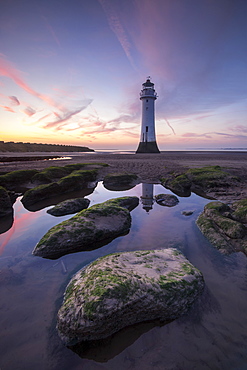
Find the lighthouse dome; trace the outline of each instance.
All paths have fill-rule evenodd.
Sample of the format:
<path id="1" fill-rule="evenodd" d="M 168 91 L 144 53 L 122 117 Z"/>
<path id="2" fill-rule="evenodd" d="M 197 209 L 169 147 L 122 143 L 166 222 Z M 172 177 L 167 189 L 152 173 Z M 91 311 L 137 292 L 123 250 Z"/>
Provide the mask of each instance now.
<path id="1" fill-rule="evenodd" d="M 150 78 L 147 78 L 146 82 L 144 84 L 143 82 L 143 87 L 148 88 L 153 88 L 154 86 L 154 82 L 153 84 L 150 80 Z"/>

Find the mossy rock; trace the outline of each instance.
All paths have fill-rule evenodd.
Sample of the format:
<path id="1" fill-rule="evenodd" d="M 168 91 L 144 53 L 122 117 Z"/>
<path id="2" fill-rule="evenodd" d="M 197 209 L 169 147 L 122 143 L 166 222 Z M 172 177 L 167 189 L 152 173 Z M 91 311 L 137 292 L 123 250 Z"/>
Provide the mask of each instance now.
<path id="1" fill-rule="evenodd" d="M 171 190 L 176 194 L 180 196 L 189 196 L 191 191 L 198 192 L 206 193 L 221 188 L 228 189 L 231 185 L 239 182 L 239 179 L 235 176 L 231 175 L 225 171 L 224 172 L 220 166 L 207 166 L 200 168 L 196 168 L 190 169 L 183 174 L 182 174 L 165 179 L 162 179 L 162 184 L 167 188 Z"/>
<path id="2" fill-rule="evenodd" d="M 61 216 L 76 213 L 81 211 L 81 210 L 85 209 L 89 206 L 90 202 L 90 200 L 85 198 L 77 198 L 75 199 L 69 199 L 62 202 L 61 202 L 47 211 L 47 213 L 52 215 L 55 216 Z"/>
<path id="3" fill-rule="evenodd" d="M 6 216 L 12 214 L 13 212 L 12 202 L 10 197 L 7 191 L 4 187 L 0 186 L 0 217 Z"/>
<path id="4" fill-rule="evenodd" d="M 31 181 L 32 177 L 39 172 L 36 170 L 16 170 L 18 171 L 13 171 L 3 175 L 0 175 L 0 186 L 2 186 L 8 189 L 15 189 L 15 188 L 20 186 L 20 184 L 25 183 Z"/>
<path id="5" fill-rule="evenodd" d="M 232 208 L 234 212 L 233 213 L 233 217 L 237 220 L 244 223 L 247 223 L 247 199 L 243 199 L 233 203 Z"/>
<path id="6" fill-rule="evenodd" d="M 119 173 L 115 173 L 113 174 L 109 174 L 104 177 L 103 184 L 106 189 L 113 191 L 117 191 L 128 190 L 134 187 L 138 182 L 138 176 L 134 174 Z"/>
<path id="7" fill-rule="evenodd" d="M 88 182 L 92 182 L 96 180 L 97 178 L 97 173 L 98 173 L 96 169 L 92 169 L 90 170 L 82 170 L 74 171 L 70 174 L 69 175 L 64 177 L 60 180 L 59 179 L 58 184 L 62 190 L 66 192 L 79 190 L 84 189 Z"/>
<path id="8" fill-rule="evenodd" d="M 21 200 L 22 204 L 23 202 L 24 207 L 28 207 L 36 203 L 45 199 L 53 197 L 58 194 L 61 193 L 61 189 L 58 184 L 55 181 L 54 183 L 44 184 L 38 186 L 25 192 Z"/>
<path id="9" fill-rule="evenodd" d="M 55 166 L 51 166 L 38 173 L 33 176 L 32 181 L 33 182 L 37 182 L 47 184 L 45 183 L 55 182 L 55 180 L 57 180 L 63 177 L 68 175 L 69 171 L 69 170 L 64 167 Z"/>
<path id="10" fill-rule="evenodd" d="M 73 277 L 66 289 L 63 304 L 58 313 L 58 319 L 57 328 L 62 339 L 67 345 L 75 344 L 82 341 L 100 340 L 108 337 L 123 328 L 138 323 L 153 320 L 160 320 L 164 322 L 168 322 L 177 318 L 186 313 L 204 288 L 204 281 L 201 273 L 177 250 L 171 249 L 115 253 L 100 258 L 81 270 Z"/>
<path id="11" fill-rule="evenodd" d="M 206 205 L 202 214 L 198 217 L 197 222 L 198 226 L 202 232 L 209 240 L 215 247 L 221 250 L 229 252 L 236 250 L 242 250 L 241 246 L 246 238 L 247 236 L 247 229 L 244 224 L 240 222 L 233 219 L 232 215 L 234 214 L 231 208 L 227 205 L 221 202 L 215 202 L 211 202 Z"/>
<path id="12" fill-rule="evenodd" d="M 34 249 L 33 254 L 39 256 L 47 258 L 57 258 L 66 254 L 81 251 L 95 249 L 108 243 L 112 240 L 121 235 L 128 233 L 131 225 L 131 217 L 127 207 L 133 204 L 133 198 L 135 202 L 140 202 L 137 197 L 124 197 L 124 199 L 119 198 L 118 199 L 109 200 L 103 203 L 95 205 L 78 213 L 70 219 L 63 222 L 51 228 L 41 239 Z"/>

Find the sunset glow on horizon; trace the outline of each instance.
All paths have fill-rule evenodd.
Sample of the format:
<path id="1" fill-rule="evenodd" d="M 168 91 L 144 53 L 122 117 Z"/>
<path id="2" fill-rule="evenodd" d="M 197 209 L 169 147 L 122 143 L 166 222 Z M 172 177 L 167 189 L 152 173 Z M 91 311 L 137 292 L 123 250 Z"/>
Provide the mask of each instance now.
<path id="1" fill-rule="evenodd" d="M 74 0 L 68 1 L 10 0 L 1 4 L 0 23 L 0 140 L 87 146 L 94 149 L 107 148 L 135 150 L 138 146 L 141 126 L 141 104 L 139 94 L 146 77 L 150 75 L 158 96 L 155 103 L 156 115 L 156 138 L 160 150 L 181 150 L 189 148 L 247 148 L 247 50 L 246 46 L 247 32 L 247 2 L 243 0 L 188 0 L 184 1 L 178 0 Z"/>

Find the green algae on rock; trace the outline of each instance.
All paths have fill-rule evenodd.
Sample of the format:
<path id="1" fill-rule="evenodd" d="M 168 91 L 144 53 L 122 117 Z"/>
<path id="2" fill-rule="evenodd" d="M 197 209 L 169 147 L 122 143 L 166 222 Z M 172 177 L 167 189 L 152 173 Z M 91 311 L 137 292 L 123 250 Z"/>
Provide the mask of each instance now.
<path id="1" fill-rule="evenodd" d="M 79 342 L 104 339 L 123 328 L 133 324 L 157 319 L 166 322 L 173 320 L 186 313 L 189 308 L 204 288 L 204 281 L 201 273 L 176 249 L 170 249 L 115 253 L 100 258 L 78 272 L 70 281 L 65 293 L 63 304 L 58 313 L 58 321 L 57 326 L 60 337 L 67 345 L 75 344 Z"/>
<path id="2" fill-rule="evenodd" d="M 129 209 L 132 209 L 138 205 L 139 201 L 138 197 L 121 197 L 123 198 L 112 199 L 100 204 L 97 204 L 89 208 L 78 213 L 70 219 L 62 222 L 59 224 L 51 228 L 41 239 L 34 249 L 33 254 L 41 257 L 54 259 L 66 254 L 81 251 L 95 249 L 108 243 L 112 240 L 121 235 L 128 233 L 131 225 L 131 218 Z"/>
<path id="3" fill-rule="evenodd" d="M 31 181 L 32 177 L 39 172 L 36 170 L 15 170 L 17 171 L 12 171 L 0 176 L 0 186 L 2 186 L 6 188 L 11 190 L 16 188 L 16 187 L 26 183 L 27 182 Z"/>
<path id="4" fill-rule="evenodd" d="M 212 191 L 217 192 L 219 188 L 226 190 L 230 188 L 232 184 L 238 184 L 239 180 L 236 176 L 233 176 L 219 166 L 207 166 L 200 168 L 195 168 L 187 170 L 184 174 L 182 174 L 175 176 L 171 175 L 170 177 L 162 180 L 162 185 L 171 190 L 176 194 L 182 196 L 190 196 L 191 192 L 192 191 L 206 194 Z"/>
<path id="5" fill-rule="evenodd" d="M 77 198 L 75 199 L 69 199 L 62 202 L 61 202 L 47 211 L 47 213 L 52 215 L 55 216 L 61 216 L 75 213 L 79 212 L 84 209 L 88 208 L 89 204 L 90 204 L 90 200 L 86 198 Z"/>
<path id="6" fill-rule="evenodd" d="M 242 200 L 234 203 L 235 211 L 229 206 L 221 202 L 216 201 L 208 203 L 204 208 L 203 212 L 198 218 L 196 222 L 201 231 L 216 248 L 224 252 L 232 252 L 237 250 L 241 250 L 247 253 L 247 245 L 246 241 L 247 237 L 247 229 L 243 222 L 240 222 L 240 217 L 236 216 L 235 212 L 240 209 L 242 205 L 245 212 L 240 212 L 241 216 L 243 217 L 246 211 L 244 204 L 246 204 L 246 200 Z"/>
<path id="7" fill-rule="evenodd" d="M 42 200 L 51 198 L 60 194 L 68 193 L 73 191 L 77 191 L 87 187 L 88 182 L 94 182 L 97 176 L 97 172 L 96 168 L 91 170 L 82 170 L 74 171 L 70 174 L 61 178 L 58 182 L 52 182 L 47 184 L 43 184 L 33 188 L 25 192 L 21 201 L 26 208 Z"/>

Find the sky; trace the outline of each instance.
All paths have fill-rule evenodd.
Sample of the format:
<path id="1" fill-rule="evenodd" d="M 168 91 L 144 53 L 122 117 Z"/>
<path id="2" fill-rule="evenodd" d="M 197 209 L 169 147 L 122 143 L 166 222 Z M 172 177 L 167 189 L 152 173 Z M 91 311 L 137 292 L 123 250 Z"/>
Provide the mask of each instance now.
<path id="1" fill-rule="evenodd" d="M 87 146 L 94 149 L 110 149 L 135 150 L 139 144 L 141 124 L 141 103 L 139 96 L 143 84 L 150 75 L 159 98 L 155 101 L 156 135 L 159 150 L 181 150 L 201 148 L 247 148 L 247 0 L 38 0 L 0 0 L 0 140 Z"/>

